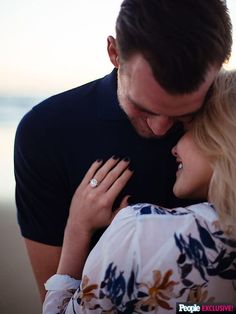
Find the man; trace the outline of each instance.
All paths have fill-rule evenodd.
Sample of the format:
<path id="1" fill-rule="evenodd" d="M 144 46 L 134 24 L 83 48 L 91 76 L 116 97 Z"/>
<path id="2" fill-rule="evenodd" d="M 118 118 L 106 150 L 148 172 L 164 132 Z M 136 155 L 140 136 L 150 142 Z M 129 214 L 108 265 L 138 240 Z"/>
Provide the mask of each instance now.
<path id="1" fill-rule="evenodd" d="M 185 205 L 172 195 L 172 184 L 174 179 L 176 166 L 170 152 L 181 133 L 178 122 L 189 122 L 195 113 L 200 110 L 209 89 L 223 62 L 229 58 L 232 44 L 230 19 L 224 2 L 220 0 L 179 0 L 124 0 L 116 24 L 116 39 L 108 37 L 108 55 L 115 68 L 110 75 L 80 87 L 49 98 L 31 110 L 22 120 L 16 133 L 15 152 L 16 198 L 19 222 L 37 282 L 43 300 L 45 292 L 42 285 L 57 269 L 70 202 L 74 192 L 92 162 L 97 159 L 106 160 L 113 155 L 130 159 L 134 174 L 114 206 L 115 208 L 124 194 L 132 195 L 131 202 L 150 202 L 169 207 Z M 99 238 L 98 234 L 93 243 Z"/>

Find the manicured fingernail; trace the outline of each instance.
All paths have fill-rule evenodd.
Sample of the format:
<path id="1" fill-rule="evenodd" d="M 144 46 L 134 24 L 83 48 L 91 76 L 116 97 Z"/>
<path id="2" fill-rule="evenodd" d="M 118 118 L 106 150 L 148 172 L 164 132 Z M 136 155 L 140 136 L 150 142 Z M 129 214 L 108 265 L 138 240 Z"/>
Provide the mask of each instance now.
<path id="1" fill-rule="evenodd" d="M 134 171 L 134 167 L 131 163 L 128 167 L 129 170 L 133 172 Z"/>
<path id="2" fill-rule="evenodd" d="M 123 157 L 123 161 L 128 162 L 130 162 L 130 158 L 129 157 L 125 157 L 124 159 Z"/>
<path id="3" fill-rule="evenodd" d="M 119 159 L 119 157 L 115 155 L 114 156 L 113 154 L 112 159 L 117 160 Z"/>

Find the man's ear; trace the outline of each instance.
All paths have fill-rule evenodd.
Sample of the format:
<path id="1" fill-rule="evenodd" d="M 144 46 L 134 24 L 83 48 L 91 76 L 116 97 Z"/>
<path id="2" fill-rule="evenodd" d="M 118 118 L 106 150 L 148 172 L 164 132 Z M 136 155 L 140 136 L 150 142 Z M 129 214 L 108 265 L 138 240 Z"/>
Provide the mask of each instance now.
<path id="1" fill-rule="evenodd" d="M 111 62 L 114 66 L 114 67 L 118 68 L 120 64 L 119 63 L 119 58 L 118 51 L 115 38 L 111 36 L 110 35 L 107 39 L 107 51 Z"/>

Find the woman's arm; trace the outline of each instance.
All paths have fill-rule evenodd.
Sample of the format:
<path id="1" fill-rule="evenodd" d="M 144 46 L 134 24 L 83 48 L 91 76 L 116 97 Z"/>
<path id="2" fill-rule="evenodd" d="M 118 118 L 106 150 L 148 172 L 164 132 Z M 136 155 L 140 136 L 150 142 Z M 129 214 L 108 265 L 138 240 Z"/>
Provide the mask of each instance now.
<path id="1" fill-rule="evenodd" d="M 112 213 L 112 206 L 116 198 L 132 175 L 132 171 L 128 170 L 129 161 L 115 159 L 111 158 L 102 166 L 102 161 L 96 161 L 88 171 L 83 180 L 77 189 L 74 195 L 71 203 L 69 216 L 65 230 L 64 239 L 61 256 L 57 272 L 59 274 L 66 274 L 76 278 L 80 278 L 85 260 L 88 254 L 89 246 L 92 235 L 98 229 L 109 225 L 119 209 Z M 89 183 L 94 177 L 99 182 L 98 186 L 93 188 Z M 121 208 L 127 205 L 127 196 L 123 201 L 120 208 Z"/>
<path id="2" fill-rule="evenodd" d="M 112 206 L 116 198 L 132 175 L 132 171 L 128 169 L 129 164 L 129 160 L 120 160 L 111 157 L 103 166 L 101 161 L 94 162 L 88 171 L 75 193 L 72 199 L 69 215 L 65 229 L 63 245 L 59 265 L 57 270 L 57 274 L 62 275 L 67 275 L 75 279 L 81 279 L 83 267 L 89 251 L 89 247 L 92 235 L 97 229 L 108 226 L 120 208 L 127 206 L 127 195 L 123 200 L 119 209 L 113 212 Z M 52 297 L 55 301 L 55 310 L 61 301 L 56 292 L 47 294 L 44 304 L 44 313 L 53 313 L 46 310 L 48 302 L 52 304 Z M 95 187 L 90 186 L 90 180 L 94 178 L 100 183 Z M 66 292 L 59 291 L 61 296 L 65 296 Z M 70 277 L 61 277 L 63 281 Z M 60 287 L 55 288 L 60 290 Z"/>

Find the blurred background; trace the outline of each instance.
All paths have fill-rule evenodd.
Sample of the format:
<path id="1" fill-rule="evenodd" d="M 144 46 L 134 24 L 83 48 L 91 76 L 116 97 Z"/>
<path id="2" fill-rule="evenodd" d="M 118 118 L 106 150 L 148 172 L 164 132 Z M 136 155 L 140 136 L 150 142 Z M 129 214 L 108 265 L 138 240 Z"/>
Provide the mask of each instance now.
<path id="1" fill-rule="evenodd" d="M 1 43 L 0 54 L 0 253 L 0 314 L 41 314 L 41 308 L 38 294 L 26 253 L 23 241 L 20 235 L 17 223 L 14 195 L 13 146 L 16 127 L 24 114 L 40 101 L 47 97 L 103 76 L 113 70 L 106 53 L 106 36 L 115 34 L 115 22 L 122 0 L 66 0 L 0 0 L 0 39 Z M 234 30 L 236 26 L 236 0 L 227 0 Z M 224 66 L 229 69 L 236 68 L 236 30 L 233 34 L 234 42 L 232 56 L 229 63 Z"/>

